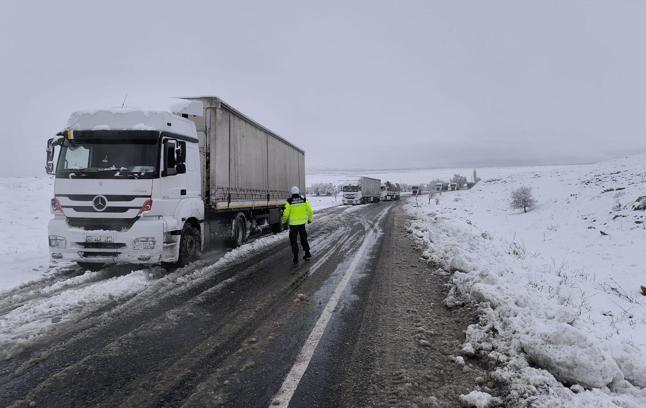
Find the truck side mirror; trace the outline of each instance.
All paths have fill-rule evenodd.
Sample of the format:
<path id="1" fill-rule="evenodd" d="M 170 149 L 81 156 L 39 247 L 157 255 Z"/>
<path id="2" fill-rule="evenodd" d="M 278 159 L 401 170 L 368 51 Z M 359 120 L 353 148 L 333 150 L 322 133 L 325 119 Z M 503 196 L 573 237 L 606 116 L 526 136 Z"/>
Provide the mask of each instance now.
<path id="1" fill-rule="evenodd" d="M 50 175 L 54 173 L 54 165 L 53 161 L 54 157 L 54 147 L 53 143 L 54 139 L 50 138 L 47 142 L 47 146 L 46 153 L 47 154 L 46 165 L 45 170 L 46 168 L 46 173 Z"/>
<path id="2" fill-rule="evenodd" d="M 163 158 L 163 166 L 162 177 L 172 176 L 178 174 L 177 168 L 176 141 L 172 140 L 164 140 L 163 145 L 163 149 L 164 153 Z"/>
<path id="3" fill-rule="evenodd" d="M 178 141 L 176 153 L 176 160 L 178 164 L 184 164 L 186 160 L 186 142 L 184 141 Z"/>

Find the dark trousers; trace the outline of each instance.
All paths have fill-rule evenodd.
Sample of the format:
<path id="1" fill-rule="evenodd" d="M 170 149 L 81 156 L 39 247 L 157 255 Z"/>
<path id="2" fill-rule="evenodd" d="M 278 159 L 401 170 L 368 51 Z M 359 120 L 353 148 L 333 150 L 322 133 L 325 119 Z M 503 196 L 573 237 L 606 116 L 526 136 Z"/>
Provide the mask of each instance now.
<path id="1" fill-rule="evenodd" d="M 303 249 L 307 254 L 310 250 L 307 238 L 307 234 L 305 225 L 290 225 L 289 228 L 289 235 L 292 251 L 295 257 L 297 257 L 299 252 L 298 244 L 297 240 L 300 235 L 300 242 Z"/>

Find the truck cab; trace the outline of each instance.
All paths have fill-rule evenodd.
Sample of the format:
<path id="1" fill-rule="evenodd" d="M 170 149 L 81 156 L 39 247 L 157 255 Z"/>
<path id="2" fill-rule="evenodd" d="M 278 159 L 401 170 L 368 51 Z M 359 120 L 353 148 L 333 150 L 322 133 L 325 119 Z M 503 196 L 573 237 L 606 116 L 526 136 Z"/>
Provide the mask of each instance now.
<path id="1" fill-rule="evenodd" d="M 364 199 L 361 192 L 361 186 L 358 184 L 346 184 L 341 186 L 342 196 L 342 201 L 343 205 L 355 205 L 364 203 Z"/>
<path id="2" fill-rule="evenodd" d="M 380 197 L 382 201 L 386 201 L 390 200 L 390 193 L 386 184 L 382 184 L 381 187 L 381 192 Z"/>
<path id="3" fill-rule="evenodd" d="M 201 194 L 200 158 L 196 128 L 191 120 L 166 112 L 127 110 L 112 110 L 73 113 L 64 130 L 47 142 L 47 173 L 55 175 L 54 196 L 51 201 L 52 218 L 48 225 L 50 254 L 53 260 L 72 261 L 88 267 L 110 263 L 186 263 L 200 254 L 203 240 L 200 224 L 204 221 L 204 206 Z"/>

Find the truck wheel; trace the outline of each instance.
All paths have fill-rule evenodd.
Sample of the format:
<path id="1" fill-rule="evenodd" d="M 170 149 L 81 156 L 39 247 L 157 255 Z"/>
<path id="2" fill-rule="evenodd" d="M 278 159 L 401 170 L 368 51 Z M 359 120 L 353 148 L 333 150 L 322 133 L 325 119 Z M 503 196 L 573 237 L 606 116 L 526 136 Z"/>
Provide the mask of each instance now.
<path id="1" fill-rule="evenodd" d="M 185 225 L 182 231 L 180 241 L 179 257 L 177 262 L 177 266 L 184 266 L 199 258 L 201 250 L 201 240 L 199 231 L 191 225 Z"/>
<path id="2" fill-rule="evenodd" d="M 277 223 L 275 224 L 271 224 L 270 227 L 272 232 L 276 234 L 282 232 L 283 230 L 283 228 L 282 223 Z"/>
<path id="3" fill-rule="evenodd" d="M 77 265 L 85 271 L 87 270 L 94 271 L 92 272 L 98 271 L 104 267 L 106 265 L 98 263 L 77 262 Z"/>
<path id="4" fill-rule="evenodd" d="M 246 222 L 245 218 L 242 214 L 238 214 L 234 220 L 234 222 L 232 234 L 232 238 L 234 247 L 240 247 L 245 243 L 246 239 Z"/>

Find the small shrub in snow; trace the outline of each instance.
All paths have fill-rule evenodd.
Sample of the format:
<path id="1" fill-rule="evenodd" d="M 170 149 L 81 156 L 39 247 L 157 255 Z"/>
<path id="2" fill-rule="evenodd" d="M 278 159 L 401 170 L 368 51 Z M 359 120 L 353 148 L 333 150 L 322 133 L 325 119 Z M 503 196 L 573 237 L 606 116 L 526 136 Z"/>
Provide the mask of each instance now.
<path id="1" fill-rule="evenodd" d="M 636 211 L 642 211 L 646 210 L 646 196 L 642 196 L 638 198 L 637 199 L 632 205 L 632 209 Z"/>
<path id="2" fill-rule="evenodd" d="M 536 201 L 533 196 L 530 188 L 526 186 L 522 186 L 517 189 L 513 190 L 511 196 L 511 207 L 515 209 L 523 209 L 526 214 L 528 207 L 530 209 L 536 205 Z"/>
<path id="3" fill-rule="evenodd" d="M 526 254 L 526 250 L 523 244 L 522 244 L 515 241 L 510 244 L 509 248 L 508 253 L 522 259 L 523 258 L 525 258 Z"/>

